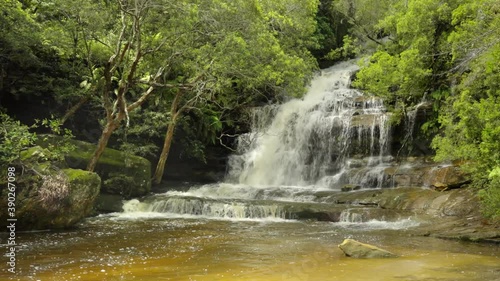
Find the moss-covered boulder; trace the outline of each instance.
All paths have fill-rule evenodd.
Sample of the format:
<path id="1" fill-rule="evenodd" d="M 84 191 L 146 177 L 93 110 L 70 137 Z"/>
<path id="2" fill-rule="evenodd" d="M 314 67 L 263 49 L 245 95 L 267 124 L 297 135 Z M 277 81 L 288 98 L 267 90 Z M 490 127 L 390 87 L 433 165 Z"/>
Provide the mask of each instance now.
<path id="1" fill-rule="evenodd" d="M 42 162 L 40 165 L 36 164 L 31 164 L 22 168 L 18 166 L 16 174 L 15 207 L 16 229 L 23 230 L 51 229 L 66 228 L 71 227 L 85 217 L 90 215 L 94 206 L 97 197 L 99 193 L 101 180 L 99 176 L 95 173 L 76 169 L 56 169 L 47 162 Z M 9 196 L 9 190 L 3 188 L 1 194 L 0 221 L 5 222 L 9 217 L 7 211 L 7 204 Z M 38 154 L 43 153 L 43 149 L 37 148 Z M 23 173 L 20 172 L 24 169 Z"/>
<path id="2" fill-rule="evenodd" d="M 110 148 L 106 148 L 98 162 L 95 171 L 102 179 L 101 193 L 119 195 L 126 199 L 142 196 L 148 194 L 151 189 L 151 164 L 147 159 L 137 156 L 129 154 Z M 76 140 L 70 141 L 76 148 L 64 157 L 69 168 L 80 169 L 85 170 L 96 147 L 94 144 Z M 50 143 L 55 141 L 56 136 L 45 137 L 46 141 L 40 145 L 46 146 Z"/>

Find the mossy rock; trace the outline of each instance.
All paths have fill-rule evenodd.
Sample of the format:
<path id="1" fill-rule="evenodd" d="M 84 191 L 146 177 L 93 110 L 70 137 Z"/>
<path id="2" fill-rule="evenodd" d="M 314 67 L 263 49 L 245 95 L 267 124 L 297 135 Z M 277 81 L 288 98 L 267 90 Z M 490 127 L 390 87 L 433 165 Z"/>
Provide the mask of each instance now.
<path id="1" fill-rule="evenodd" d="M 16 209 L 15 218 L 17 218 L 16 229 L 25 230 L 56 229 L 71 227 L 85 217 L 91 214 L 95 201 L 99 193 L 101 181 L 100 177 L 95 173 L 81 170 L 71 169 L 54 170 L 50 171 L 46 169 L 41 173 L 32 171 L 42 171 L 41 166 L 33 166 L 22 174 L 18 174 L 16 185 Z M 6 204 L 2 203 L 0 214 L 0 220 L 5 222 L 8 217 Z M 2 202 L 7 202 L 8 194 L 8 190 L 3 190 L 0 196 Z M 59 193 L 60 187 L 64 185 L 64 193 Z M 51 184 L 47 184 L 46 181 L 51 181 Z"/>
<path id="2" fill-rule="evenodd" d="M 134 155 L 129 154 L 110 148 L 106 148 L 99 160 L 94 171 L 102 178 L 102 183 L 101 192 L 108 194 L 116 194 L 126 198 L 140 197 L 149 193 L 151 189 L 151 164 L 147 159 Z M 71 140 L 72 144 L 77 148 L 64 157 L 69 168 L 80 169 L 85 170 L 91 158 L 96 147 L 94 144 L 76 140 Z M 58 136 L 47 136 L 48 142 L 52 141 Z"/>
<path id="3" fill-rule="evenodd" d="M 21 150 L 20 158 L 21 162 L 40 163 L 46 162 L 47 161 L 51 158 L 51 154 L 49 150 L 45 148 L 43 148 L 39 146 L 34 146 L 36 147 L 31 147 L 26 150 L 22 151 Z"/>

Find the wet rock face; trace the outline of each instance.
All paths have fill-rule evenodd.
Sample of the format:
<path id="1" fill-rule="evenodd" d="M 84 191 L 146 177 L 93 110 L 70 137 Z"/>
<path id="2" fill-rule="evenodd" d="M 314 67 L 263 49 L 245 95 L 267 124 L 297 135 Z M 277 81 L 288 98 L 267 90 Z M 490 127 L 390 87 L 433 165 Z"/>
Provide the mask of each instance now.
<path id="1" fill-rule="evenodd" d="M 365 190 L 350 192 L 339 192 L 326 195 L 320 199 L 324 202 L 331 202 L 339 204 L 353 204 L 361 206 L 367 206 L 378 207 L 386 211 L 391 210 L 401 214 L 402 215 L 408 212 L 413 215 L 421 215 L 453 219 L 457 218 L 474 217 L 480 217 L 480 206 L 479 201 L 473 189 L 467 188 L 456 189 L 444 192 L 439 192 L 431 189 L 417 188 L 395 188 L 393 189 Z"/>
<path id="2" fill-rule="evenodd" d="M 402 117 L 400 121 L 397 125 L 395 125 L 392 131 L 392 149 L 391 154 L 396 155 L 419 156 L 427 156 L 434 155 L 434 151 L 431 147 L 431 143 L 432 138 L 424 134 L 420 128 L 426 122 L 434 115 L 432 103 L 428 103 L 424 102 L 417 105 L 412 108 L 408 108 L 407 111 L 406 116 Z"/>
<path id="3" fill-rule="evenodd" d="M 344 252 L 346 256 L 356 258 L 393 258 L 398 256 L 388 251 L 369 244 L 362 243 L 352 239 L 345 239 L 342 244 L 337 246 Z"/>
<path id="4" fill-rule="evenodd" d="M 446 165 L 434 162 L 430 159 L 425 157 L 409 157 L 404 159 L 400 159 L 401 164 L 389 166 L 383 170 L 384 178 L 390 179 L 391 187 L 429 187 L 440 191 L 457 188 L 461 187 L 470 182 L 470 176 L 462 171 L 459 166 L 453 165 Z"/>

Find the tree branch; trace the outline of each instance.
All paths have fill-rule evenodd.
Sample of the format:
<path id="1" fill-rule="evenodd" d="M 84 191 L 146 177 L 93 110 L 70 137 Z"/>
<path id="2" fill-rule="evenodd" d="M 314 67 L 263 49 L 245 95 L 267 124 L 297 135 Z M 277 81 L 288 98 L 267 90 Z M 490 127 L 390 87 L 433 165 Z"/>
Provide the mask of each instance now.
<path id="1" fill-rule="evenodd" d="M 175 84 L 161 83 L 153 81 L 143 80 L 145 79 L 141 79 L 136 81 L 138 83 L 155 87 L 160 88 L 167 88 L 171 89 L 173 88 L 186 89 L 190 89 L 193 87 L 189 84 Z"/>
<path id="2" fill-rule="evenodd" d="M 138 100 L 127 107 L 127 111 L 129 111 L 129 112 L 135 109 L 144 103 L 145 101 L 153 91 L 155 88 L 155 86 L 150 86 L 146 91 L 142 93 L 140 98 Z M 154 78 L 152 82 L 154 82 L 161 77 L 165 69 L 166 68 L 162 67 L 158 69 L 157 73 Z"/>

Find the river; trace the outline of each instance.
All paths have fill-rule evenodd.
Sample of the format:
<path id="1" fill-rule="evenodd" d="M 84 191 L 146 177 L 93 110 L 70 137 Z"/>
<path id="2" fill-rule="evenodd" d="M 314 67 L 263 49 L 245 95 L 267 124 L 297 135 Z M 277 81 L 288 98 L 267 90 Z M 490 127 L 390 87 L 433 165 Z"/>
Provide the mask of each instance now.
<path id="1" fill-rule="evenodd" d="M 87 219 L 74 230 L 19 233 L 18 240 L 21 246 L 18 253 L 17 274 L 15 278 L 5 271 L 0 274 L 0 280 L 190 280 L 360 280 L 451 280 L 479 280 L 500 280 L 500 253 L 497 246 L 469 243 L 425 237 L 415 237 L 411 235 L 412 222 L 404 221 L 394 222 L 336 223 L 307 220 L 261 219 L 236 219 L 212 218 L 145 212 L 131 212 L 106 215 Z M 398 254 L 400 258 L 388 259 L 353 259 L 345 256 L 336 246 L 348 237 L 377 245 Z"/>

